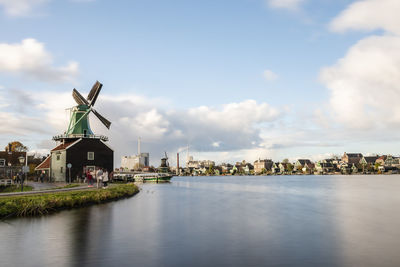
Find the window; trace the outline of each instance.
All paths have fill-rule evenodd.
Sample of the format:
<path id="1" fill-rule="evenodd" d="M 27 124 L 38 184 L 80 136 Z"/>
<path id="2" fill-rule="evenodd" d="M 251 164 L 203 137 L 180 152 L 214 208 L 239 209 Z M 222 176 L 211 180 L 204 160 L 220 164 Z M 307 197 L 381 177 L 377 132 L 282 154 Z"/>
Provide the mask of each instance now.
<path id="1" fill-rule="evenodd" d="M 5 165 L 5 159 L 0 159 L 0 167 L 4 167 Z"/>
<path id="2" fill-rule="evenodd" d="M 88 157 L 87 155 L 88 160 L 94 160 L 94 152 L 88 152 Z"/>
<path id="3" fill-rule="evenodd" d="M 63 173 L 63 167 L 60 167 L 60 173 Z"/>
<path id="4" fill-rule="evenodd" d="M 60 159 L 60 155 L 57 155 L 56 158 L 57 161 L 61 160 Z"/>

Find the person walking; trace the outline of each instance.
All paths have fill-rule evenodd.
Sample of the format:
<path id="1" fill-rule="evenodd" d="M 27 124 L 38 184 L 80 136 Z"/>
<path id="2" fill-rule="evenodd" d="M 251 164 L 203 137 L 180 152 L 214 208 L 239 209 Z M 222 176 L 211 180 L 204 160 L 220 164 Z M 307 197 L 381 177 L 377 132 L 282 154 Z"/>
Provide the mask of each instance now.
<path id="1" fill-rule="evenodd" d="M 109 176 L 108 178 L 109 174 L 108 176 L 108 172 L 105 168 L 105 172 L 104 170 L 102 181 L 103 181 L 103 189 L 107 188 L 108 184 Z"/>
<path id="2" fill-rule="evenodd" d="M 93 187 L 93 177 L 90 171 L 91 170 L 87 171 L 87 175 L 86 173 L 88 183 L 88 187 Z"/>
<path id="3" fill-rule="evenodd" d="M 99 188 L 99 180 L 102 179 L 103 173 L 103 171 L 100 167 L 96 174 L 97 188 Z"/>

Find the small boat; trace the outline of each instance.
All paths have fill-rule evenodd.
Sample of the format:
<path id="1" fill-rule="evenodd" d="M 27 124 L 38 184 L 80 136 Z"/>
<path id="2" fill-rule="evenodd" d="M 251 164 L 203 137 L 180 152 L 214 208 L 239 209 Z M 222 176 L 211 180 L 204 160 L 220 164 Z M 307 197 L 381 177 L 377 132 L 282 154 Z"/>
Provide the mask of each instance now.
<path id="1" fill-rule="evenodd" d="M 173 177 L 171 174 L 165 173 L 142 173 L 138 174 L 135 174 L 134 177 L 135 182 L 168 182 Z"/>

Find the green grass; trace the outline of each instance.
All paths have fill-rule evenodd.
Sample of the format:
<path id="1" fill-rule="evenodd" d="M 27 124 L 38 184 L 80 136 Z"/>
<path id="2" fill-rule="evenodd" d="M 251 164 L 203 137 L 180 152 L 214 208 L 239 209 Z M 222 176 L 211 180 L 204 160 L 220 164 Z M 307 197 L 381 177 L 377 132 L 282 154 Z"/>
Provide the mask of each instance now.
<path id="1" fill-rule="evenodd" d="M 106 189 L 99 189 L 75 191 L 66 192 L 48 193 L 39 195 L 0 197 L 0 218 L 11 217 L 35 216 L 47 214 L 60 210 L 65 209 L 80 207 L 92 204 L 97 204 L 109 201 L 132 196 L 140 191 L 137 186 L 133 184 L 128 184 L 124 185 L 119 185 L 110 187 Z"/>
<path id="2" fill-rule="evenodd" d="M 0 193 L 6 193 L 17 192 L 21 192 L 21 186 L 19 185 L 11 185 L 3 186 L 5 185 L 0 185 Z M 24 192 L 28 191 L 32 191 L 34 187 L 25 185 L 23 186 L 23 190 Z"/>

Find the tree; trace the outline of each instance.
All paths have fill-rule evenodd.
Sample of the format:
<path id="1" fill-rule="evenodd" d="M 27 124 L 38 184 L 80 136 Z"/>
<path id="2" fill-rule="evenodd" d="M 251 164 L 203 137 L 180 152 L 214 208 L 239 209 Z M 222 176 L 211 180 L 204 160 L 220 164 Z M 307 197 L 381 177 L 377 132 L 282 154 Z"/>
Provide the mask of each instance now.
<path id="1" fill-rule="evenodd" d="M 381 165 L 381 164 L 377 162 L 377 164 L 376 162 L 374 168 L 375 166 L 375 170 L 378 170 Z"/>
<path id="2" fill-rule="evenodd" d="M 288 163 L 287 166 L 287 171 L 290 173 L 293 171 L 294 167 L 291 163 Z"/>
<path id="3" fill-rule="evenodd" d="M 285 158 L 286 159 L 283 159 L 282 163 L 289 163 L 289 159 Z"/>
<path id="4" fill-rule="evenodd" d="M 211 163 L 209 166 L 208 173 L 206 174 L 213 175 L 214 173 L 214 167 Z"/>
<path id="5" fill-rule="evenodd" d="M 24 146 L 21 142 L 17 141 L 15 141 L 8 143 L 9 144 L 5 147 L 5 151 L 10 152 L 26 152 L 28 151 L 28 147 Z"/>

